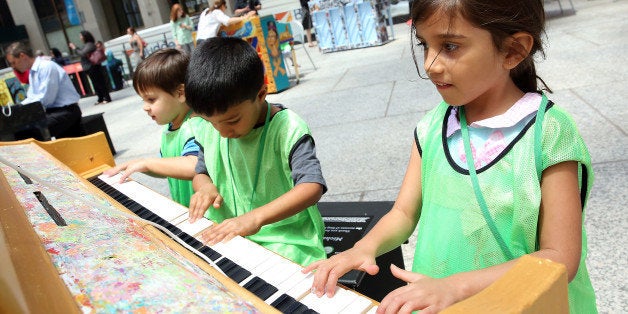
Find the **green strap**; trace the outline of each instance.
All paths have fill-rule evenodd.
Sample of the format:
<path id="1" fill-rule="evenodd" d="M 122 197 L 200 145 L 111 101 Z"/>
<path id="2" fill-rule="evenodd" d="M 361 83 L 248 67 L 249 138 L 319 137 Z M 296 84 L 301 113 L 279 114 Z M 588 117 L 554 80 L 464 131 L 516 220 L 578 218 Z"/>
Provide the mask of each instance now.
<path id="1" fill-rule="evenodd" d="M 536 165 L 537 177 L 540 183 L 541 179 L 543 169 L 542 160 L 542 126 L 546 109 L 548 102 L 547 96 L 543 92 L 541 103 L 536 115 L 535 122 L 534 147 L 535 167 Z"/>
<path id="2" fill-rule="evenodd" d="M 485 220 L 489 228 L 501 249 L 506 256 L 508 260 L 513 260 L 513 255 L 510 251 L 505 242 L 499 233 L 495 224 L 488 210 L 488 207 L 482 194 L 479 184 L 471 150 L 469 133 L 465 116 L 464 107 L 460 107 L 460 112 L 459 110 L 461 128 L 467 162 L 469 170 L 469 174 L 472 182 L 475 194 Z"/>
<path id="3" fill-rule="evenodd" d="M 268 128 L 267 128 L 270 119 L 271 107 L 270 103 L 266 102 L 267 106 L 267 110 L 264 124 L 260 140 L 260 145 L 258 149 L 256 172 L 253 185 L 253 189 L 251 197 L 251 202 L 249 205 L 249 211 L 252 210 L 253 202 L 256 192 L 256 187 L 258 183 L 259 179 L 262 158 L 265 145 L 265 141 Z M 235 195 L 235 178 L 233 174 L 231 163 L 229 145 L 230 140 L 231 139 L 227 138 L 226 146 L 228 157 L 228 165 L 229 169 L 232 179 L 232 195 L 234 202 L 234 210 L 238 216 L 237 207 Z"/>

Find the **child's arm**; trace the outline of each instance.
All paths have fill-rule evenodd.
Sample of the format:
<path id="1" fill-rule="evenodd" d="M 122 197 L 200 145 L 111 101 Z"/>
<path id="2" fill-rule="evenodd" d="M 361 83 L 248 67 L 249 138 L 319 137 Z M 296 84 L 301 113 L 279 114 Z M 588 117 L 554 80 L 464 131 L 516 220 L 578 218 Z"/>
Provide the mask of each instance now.
<path id="1" fill-rule="evenodd" d="M 129 161 L 112 168 L 105 170 L 104 174 L 112 176 L 122 171 L 123 173 L 120 179 L 120 182 L 124 182 L 129 176 L 135 172 L 140 172 L 157 177 L 169 177 L 186 180 L 191 180 L 195 174 L 194 168 L 197 160 L 197 156 L 189 155 L 190 156 L 185 156 L 165 158 L 146 158 Z"/>
<path id="2" fill-rule="evenodd" d="M 189 219 L 190 223 L 193 223 L 202 217 L 209 207 L 211 205 L 216 208 L 220 207 L 223 199 L 218 192 L 217 188 L 213 183 L 209 175 L 202 173 L 197 173 L 193 179 L 193 188 L 196 192 L 192 196 L 190 200 L 189 211 L 190 212 Z"/>
<path id="3" fill-rule="evenodd" d="M 421 159 L 415 142 L 412 148 L 411 155 L 398 197 L 392 209 L 380 219 L 373 229 L 351 248 L 328 259 L 312 263 L 302 271 L 307 272 L 316 270 L 312 288 L 317 295 L 322 296 L 326 291 L 329 296 L 333 296 L 338 279 L 352 269 L 359 269 L 373 275 L 380 270 L 375 264 L 375 257 L 391 250 L 398 246 L 410 236 L 416 225 L 421 204 Z"/>
<path id="4" fill-rule="evenodd" d="M 544 170 L 541 183 L 542 198 L 539 219 L 539 232 L 540 250 L 530 254 L 537 257 L 546 258 L 565 265 L 570 282 L 575 276 L 579 265 L 581 252 L 582 208 L 579 196 L 577 162 L 564 162 L 548 168 Z M 422 309 L 421 313 L 435 313 L 455 303 L 465 299 L 479 292 L 494 282 L 504 274 L 516 263 L 516 259 L 505 263 L 479 270 L 455 274 L 441 279 L 437 279 L 391 267 L 392 273 L 399 278 L 411 284 L 395 290 L 383 299 L 378 309 L 378 313 L 389 312 L 408 312 Z"/>
<path id="5" fill-rule="evenodd" d="M 323 187 L 318 183 L 300 183 L 290 190 L 274 200 L 260 207 L 254 209 L 240 216 L 225 220 L 221 223 L 213 226 L 201 236 L 204 241 L 211 245 L 223 241 L 227 241 L 237 235 L 244 236 L 255 234 L 260 230 L 262 226 L 276 222 L 292 216 L 313 205 L 321 198 L 323 191 Z"/>

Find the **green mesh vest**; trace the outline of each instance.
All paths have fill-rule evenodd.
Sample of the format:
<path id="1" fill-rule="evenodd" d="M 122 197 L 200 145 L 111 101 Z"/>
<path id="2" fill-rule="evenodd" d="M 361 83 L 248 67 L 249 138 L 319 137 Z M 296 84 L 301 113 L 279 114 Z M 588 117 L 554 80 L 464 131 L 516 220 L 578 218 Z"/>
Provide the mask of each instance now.
<path id="1" fill-rule="evenodd" d="M 187 116 L 179 129 L 172 131 L 168 131 L 168 125 L 164 126 L 161 143 L 161 156 L 164 158 L 181 156 L 181 153 L 185 144 L 189 139 L 194 137 L 193 129 L 199 122 L 204 121 L 202 118 L 198 117 L 189 118 Z M 183 180 L 169 177 L 167 178 L 172 199 L 184 206 L 188 207 L 193 190 L 191 180 Z"/>
<path id="2" fill-rule="evenodd" d="M 418 124 L 415 135 L 422 159 L 422 208 L 420 213 L 419 228 L 413 267 L 413 271 L 439 278 L 462 272 L 480 269 L 506 262 L 506 258 L 486 223 L 476 199 L 468 172 L 449 161 L 444 134 L 446 120 L 450 107 L 444 102 L 428 113 Z M 534 252 L 535 248 L 541 192 L 534 161 L 534 118 L 510 147 L 495 162 L 477 170 L 480 186 L 496 226 L 511 252 L 517 257 Z M 543 123 L 542 155 L 543 169 L 565 161 L 576 161 L 580 164 L 579 179 L 584 209 L 593 180 L 589 153 L 571 117 L 560 108 L 554 106 L 546 111 Z M 580 264 L 576 277 L 569 283 L 569 301 L 571 313 L 596 313 L 595 297 L 586 266 L 587 240 L 583 223 L 582 228 L 582 250 Z"/>
<path id="3" fill-rule="evenodd" d="M 220 222 L 226 219 L 238 216 L 272 201 L 294 188 L 289 161 L 290 152 L 299 139 L 310 132 L 305 122 L 292 111 L 285 109 L 275 114 L 268 126 L 257 186 L 253 187 L 254 177 L 257 171 L 257 157 L 263 127 L 256 128 L 244 137 L 233 139 L 222 138 L 210 123 L 203 123 L 202 127 L 195 130 L 196 139 L 203 146 L 206 166 L 209 174 L 224 200 L 222 206 L 216 209 L 211 206 L 204 216 L 213 221 Z M 326 258 L 322 242 L 324 227 L 318 208 L 315 204 L 297 214 L 275 223 L 263 226 L 259 232 L 247 238 L 301 265 L 306 265 L 314 261 Z M 255 189 L 254 199 L 251 198 L 254 187 Z"/>

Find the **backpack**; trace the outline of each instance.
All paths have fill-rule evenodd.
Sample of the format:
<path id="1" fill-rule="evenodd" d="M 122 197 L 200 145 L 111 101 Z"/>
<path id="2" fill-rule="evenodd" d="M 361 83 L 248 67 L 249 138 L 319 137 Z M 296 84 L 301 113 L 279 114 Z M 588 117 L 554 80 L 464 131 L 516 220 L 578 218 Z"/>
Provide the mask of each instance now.
<path id="1" fill-rule="evenodd" d="M 89 60 L 93 65 L 100 64 L 105 61 L 106 61 L 106 57 L 103 49 L 96 49 L 90 54 L 88 58 Z"/>

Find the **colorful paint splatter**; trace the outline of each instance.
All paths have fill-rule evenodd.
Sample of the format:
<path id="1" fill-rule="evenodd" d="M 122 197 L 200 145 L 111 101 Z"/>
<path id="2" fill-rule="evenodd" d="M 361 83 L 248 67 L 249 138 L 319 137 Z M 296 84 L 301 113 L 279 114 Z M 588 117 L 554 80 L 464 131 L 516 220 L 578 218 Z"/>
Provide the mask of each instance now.
<path id="1" fill-rule="evenodd" d="M 151 241 L 149 234 L 133 221 L 120 215 L 117 209 L 105 199 L 94 194 L 75 174 L 60 166 L 34 145 L 0 146 L 0 155 L 44 180 L 111 209 L 106 211 L 96 208 L 65 194 L 40 185 L 34 180 L 30 185 L 13 169 L 0 163 L 0 169 L 4 174 L 17 198 L 25 210 L 35 230 L 69 290 L 83 312 L 134 312 L 167 313 L 176 312 L 253 313 L 257 310 L 249 303 L 237 297 L 204 271 L 158 241 Z M 41 191 L 66 222 L 68 226 L 58 226 L 33 194 L 36 190 Z"/>

